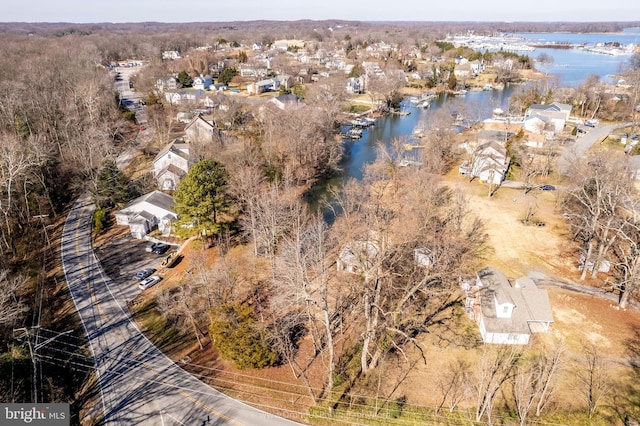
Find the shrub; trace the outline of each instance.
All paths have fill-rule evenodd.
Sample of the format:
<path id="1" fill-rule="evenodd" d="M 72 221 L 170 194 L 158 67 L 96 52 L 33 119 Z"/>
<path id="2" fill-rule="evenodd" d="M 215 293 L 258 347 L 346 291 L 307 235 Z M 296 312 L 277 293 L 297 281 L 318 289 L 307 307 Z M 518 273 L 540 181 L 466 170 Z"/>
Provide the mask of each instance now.
<path id="1" fill-rule="evenodd" d="M 93 216 L 93 228 L 95 233 L 98 234 L 102 233 L 106 227 L 107 223 L 107 213 L 105 209 L 96 209 Z"/>
<path id="2" fill-rule="evenodd" d="M 254 316 L 254 311 L 252 306 L 246 303 L 230 302 L 214 309 L 210 313 L 211 320 L 210 331 L 214 344 L 224 359 L 232 361 L 237 368 L 261 368 L 274 365 L 278 360 L 277 353 L 266 343 L 264 330 L 260 329 Z"/>

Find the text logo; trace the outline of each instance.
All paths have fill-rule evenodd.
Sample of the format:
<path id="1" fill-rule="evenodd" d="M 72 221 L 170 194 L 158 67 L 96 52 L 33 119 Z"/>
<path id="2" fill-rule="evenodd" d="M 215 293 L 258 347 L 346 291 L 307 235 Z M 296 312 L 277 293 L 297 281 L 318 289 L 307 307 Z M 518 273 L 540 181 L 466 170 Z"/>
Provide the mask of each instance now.
<path id="1" fill-rule="evenodd" d="M 4 426 L 23 425 L 62 426 L 69 426 L 70 422 L 70 405 L 65 403 L 47 404 L 37 404 L 25 403 L 23 404 L 0 404 L 0 425 Z"/>

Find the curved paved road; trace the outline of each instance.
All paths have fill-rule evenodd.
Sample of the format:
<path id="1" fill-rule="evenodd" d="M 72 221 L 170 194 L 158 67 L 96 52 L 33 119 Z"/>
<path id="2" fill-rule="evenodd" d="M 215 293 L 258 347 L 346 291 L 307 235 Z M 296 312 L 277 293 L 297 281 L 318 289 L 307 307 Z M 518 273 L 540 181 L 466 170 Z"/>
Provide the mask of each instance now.
<path id="1" fill-rule="evenodd" d="M 66 281 L 86 332 L 95 361 L 104 414 L 101 424 L 120 425 L 248 425 L 295 425 L 295 423 L 259 410 L 232 399 L 203 383 L 180 368 L 156 348 L 140 331 L 127 313 L 123 296 L 112 286 L 112 282 L 103 272 L 91 244 L 91 219 L 94 207 L 87 198 L 83 198 L 74 205 L 66 221 L 63 232 L 61 252 Z"/>
<path id="2" fill-rule="evenodd" d="M 572 161 L 583 156 L 590 147 L 601 138 L 602 138 L 608 135 L 614 130 L 621 128 L 630 126 L 633 123 L 624 123 L 620 124 L 610 124 L 604 125 L 600 124 L 593 128 L 585 128 L 589 130 L 589 132 L 577 139 L 577 141 L 570 147 L 564 150 L 558 159 L 558 163 L 559 169 L 563 172 L 567 172 Z"/>

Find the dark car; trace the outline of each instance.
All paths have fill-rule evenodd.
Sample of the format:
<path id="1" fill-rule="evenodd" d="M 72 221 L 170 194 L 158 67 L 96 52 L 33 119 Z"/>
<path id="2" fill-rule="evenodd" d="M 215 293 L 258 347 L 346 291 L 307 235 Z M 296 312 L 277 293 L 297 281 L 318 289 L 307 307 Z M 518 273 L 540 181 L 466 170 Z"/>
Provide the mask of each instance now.
<path id="1" fill-rule="evenodd" d="M 553 185 L 543 185 L 539 187 L 540 190 L 547 191 L 552 191 L 556 189 Z"/>
<path id="2" fill-rule="evenodd" d="M 156 270 L 152 268 L 146 268 L 141 270 L 135 275 L 135 279 L 140 280 L 142 280 L 153 274 Z"/>
<path id="3" fill-rule="evenodd" d="M 163 254 L 171 247 L 167 244 L 161 243 L 156 243 L 152 250 L 153 253 L 158 254 Z"/>

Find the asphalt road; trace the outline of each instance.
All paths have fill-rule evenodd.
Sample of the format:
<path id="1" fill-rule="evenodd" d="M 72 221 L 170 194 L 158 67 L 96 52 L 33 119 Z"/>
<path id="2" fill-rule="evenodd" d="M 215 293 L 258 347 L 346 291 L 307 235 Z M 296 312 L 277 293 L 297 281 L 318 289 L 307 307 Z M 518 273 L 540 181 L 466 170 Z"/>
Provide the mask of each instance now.
<path id="1" fill-rule="evenodd" d="M 90 229 L 94 207 L 86 197 L 76 202 L 65 223 L 61 245 L 62 261 L 67 284 L 86 332 L 94 358 L 101 395 L 104 419 L 100 424 L 117 425 L 249 425 L 292 425 L 296 423 L 256 409 L 226 396 L 200 381 L 176 365 L 152 344 L 139 330 L 127 312 L 126 301 L 131 299 L 131 285 L 128 291 L 114 285 L 109 277 L 105 275 L 92 247 Z"/>
<path id="2" fill-rule="evenodd" d="M 580 128 L 587 130 L 587 133 L 579 137 L 571 147 L 568 147 L 563 151 L 558 160 L 558 165 L 560 170 L 565 173 L 567 172 L 572 161 L 583 156 L 590 147 L 600 139 L 608 135 L 616 129 L 630 126 L 632 123 L 626 123 L 622 124 L 614 124 L 604 125 L 600 124 L 593 128 L 582 126 Z"/>

